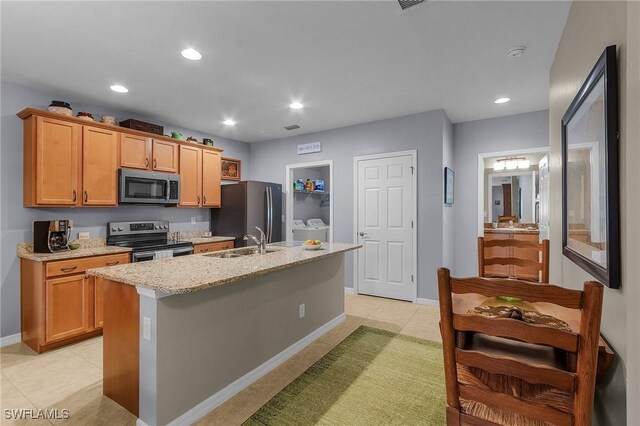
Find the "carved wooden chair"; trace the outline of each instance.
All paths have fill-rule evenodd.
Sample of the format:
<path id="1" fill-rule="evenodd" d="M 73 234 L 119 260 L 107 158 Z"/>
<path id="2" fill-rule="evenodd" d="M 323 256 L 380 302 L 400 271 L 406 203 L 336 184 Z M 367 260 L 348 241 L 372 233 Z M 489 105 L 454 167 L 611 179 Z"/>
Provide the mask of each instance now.
<path id="1" fill-rule="evenodd" d="M 592 408 L 595 389 L 603 291 L 603 285 L 597 282 L 586 282 L 582 291 L 567 289 L 553 285 L 542 286 L 525 282 L 481 278 L 451 279 L 449 269 L 441 268 L 438 272 L 438 281 L 447 399 L 446 417 L 448 426 L 463 425 L 572 425 L 587 426 L 591 424 Z M 524 310 L 524 317 L 512 314 L 518 309 L 510 308 L 505 315 L 485 316 L 481 302 L 491 298 L 501 299 L 509 295 L 535 307 L 536 311 Z"/>
<path id="2" fill-rule="evenodd" d="M 541 283 L 549 283 L 549 240 L 538 241 L 525 241 L 511 238 L 486 240 L 482 237 L 478 237 L 478 273 L 479 277 L 498 278 L 510 278 Z"/>

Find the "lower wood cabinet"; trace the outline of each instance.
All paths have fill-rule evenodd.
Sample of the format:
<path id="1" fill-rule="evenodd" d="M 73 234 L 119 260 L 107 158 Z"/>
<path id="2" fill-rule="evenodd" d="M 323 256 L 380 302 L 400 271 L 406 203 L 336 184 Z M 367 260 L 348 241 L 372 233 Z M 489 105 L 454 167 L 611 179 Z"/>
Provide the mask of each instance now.
<path id="1" fill-rule="evenodd" d="M 219 242 L 198 244 L 194 244 L 194 254 L 210 252 L 225 250 L 232 249 L 234 248 L 234 241 L 227 241 L 223 242 Z"/>
<path id="2" fill-rule="evenodd" d="M 90 313 L 91 293 L 90 283 L 91 277 L 81 274 L 45 280 L 45 342 L 49 343 L 87 333 L 91 330 Z"/>
<path id="3" fill-rule="evenodd" d="M 512 257 L 540 262 L 539 251 L 535 250 L 512 247 L 489 247 L 485 249 L 485 258 L 503 258 Z M 512 265 L 487 265 L 485 268 L 485 274 L 493 276 L 512 276 L 530 279 L 538 279 L 539 275 L 539 271 L 535 269 Z M 485 233 L 484 237 L 485 241 L 496 240 L 513 239 L 522 241 L 539 242 L 539 234 L 528 234 L 513 232 L 507 233 Z"/>
<path id="4" fill-rule="evenodd" d="M 101 334 L 103 325 L 103 293 L 102 280 L 86 274 L 86 269 L 129 263 L 129 253 L 117 254 L 44 262 L 21 258 L 21 319 L 22 341 L 38 353 L 86 338 Z"/>

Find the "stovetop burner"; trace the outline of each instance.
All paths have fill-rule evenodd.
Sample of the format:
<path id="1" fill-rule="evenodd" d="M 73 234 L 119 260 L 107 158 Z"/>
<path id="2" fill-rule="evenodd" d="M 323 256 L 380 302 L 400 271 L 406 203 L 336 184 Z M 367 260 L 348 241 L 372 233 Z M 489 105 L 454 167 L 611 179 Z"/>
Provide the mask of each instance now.
<path id="1" fill-rule="evenodd" d="M 107 233 L 107 245 L 112 245 L 131 248 L 133 252 L 148 251 L 157 251 L 181 248 L 186 247 L 193 247 L 192 243 L 187 241 L 173 240 L 168 240 L 169 224 L 167 221 L 141 221 L 139 222 L 112 222 L 108 224 Z"/>

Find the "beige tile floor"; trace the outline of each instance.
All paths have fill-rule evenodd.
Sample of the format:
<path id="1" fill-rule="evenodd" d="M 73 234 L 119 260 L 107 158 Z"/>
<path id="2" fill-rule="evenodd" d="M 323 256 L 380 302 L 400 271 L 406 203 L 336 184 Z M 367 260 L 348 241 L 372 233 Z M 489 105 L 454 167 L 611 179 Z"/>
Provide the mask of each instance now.
<path id="1" fill-rule="evenodd" d="M 21 343 L 5 347 L 0 350 L 0 425 L 48 425 L 61 423 L 76 425 L 135 425 L 135 417 L 117 404 L 102 395 L 102 338 L 98 337 L 46 353 L 38 355 Z M 262 378 L 232 398 L 199 421 L 198 425 L 221 425 L 228 426 L 241 424 L 270 399 L 361 325 L 365 325 L 436 341 L 441 341 L 438 329 L 439 313 L 437 307 L 416 305 L 411 303 L 359 295 L 345 295 L 346 320 Z M 9 420 L 5 418 L 5 409 L 68 409 L 71 417 L 65 420 Z"/>

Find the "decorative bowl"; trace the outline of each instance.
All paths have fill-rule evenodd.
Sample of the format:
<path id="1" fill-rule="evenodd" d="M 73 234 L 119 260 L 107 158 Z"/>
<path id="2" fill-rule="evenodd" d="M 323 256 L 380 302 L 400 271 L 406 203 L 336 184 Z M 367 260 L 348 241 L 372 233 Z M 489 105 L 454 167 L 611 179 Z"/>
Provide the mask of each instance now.
<path id="1" fill-rule="evenodd" d="M 306 250 L 318 250 L 322 248 L 324 244 L 323 243 L 317 244 L 306 244 L 306 242 L 301 246 Z"/>
<path id="2" fill-rule="evenodd" d="M 72 110 L 65 107 L 55 106 L 49 106 L 47 111 L 54 113 L 71 117 L 73 116 L 73 112 Z"/>

